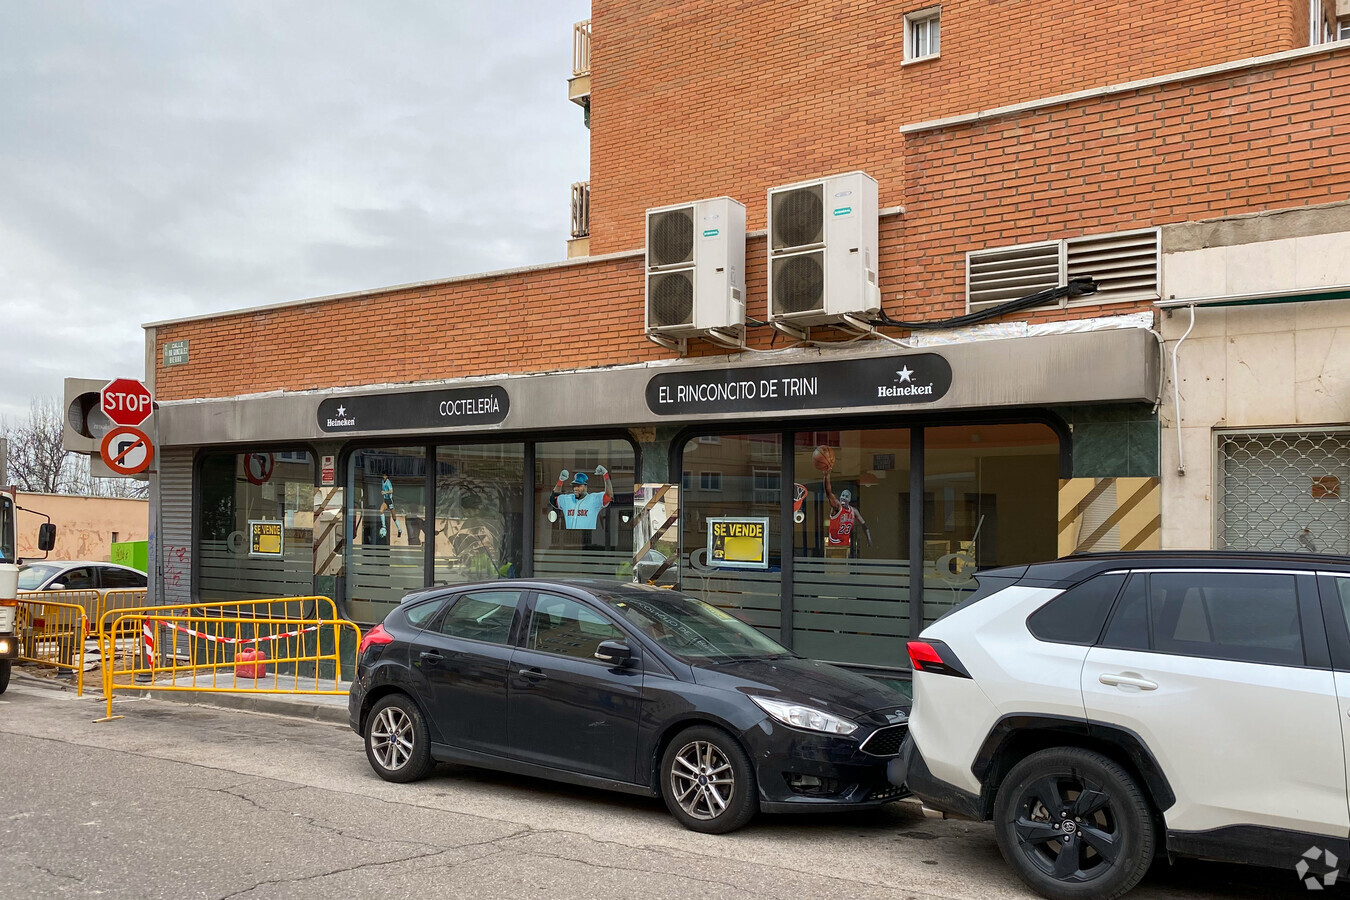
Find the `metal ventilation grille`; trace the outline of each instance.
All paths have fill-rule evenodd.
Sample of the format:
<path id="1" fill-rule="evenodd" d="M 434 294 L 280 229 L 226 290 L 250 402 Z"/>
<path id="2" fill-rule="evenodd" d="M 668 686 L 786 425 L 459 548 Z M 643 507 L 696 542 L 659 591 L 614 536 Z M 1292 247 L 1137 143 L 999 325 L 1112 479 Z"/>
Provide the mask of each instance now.
<path id="1" fill-rule="evenodd" d="M 970 253 L 968 257 L 968 302 L 972 309 L 1004 302 L 1057 287 L 1061 284 L 1060 255 L 1060 243 L 1049 243 Z"/>
<path id="2" fill-rule="evenodd" d="M 648 277 L 648 324 L 653 327 L 667 327 L 679 325 L 691 325 L 693 321 L 694 295 L 693 274 L 692 269 L 672 272 L 653 274 Z"/>
<path id="3" fill-rule="evenodd" d="M 772 251 L 821 243 L 824 239 L 824 217 L 823 184 L 774 193 L 771 208 L 772 230 Z"/>
<path id="4" fill-rule="evenodd" d="M 824 251 L 818 251 L 772 260 L 772 281 L 773 285 L 772 314 L 778 316 L 821 311 L 824 307 Z"/>
<path id="5" fill-rule="evenodd" d="M 648 267 L 675 265 L 693 262 L 694 245 L 694 213 L 693 206 L 651 214 L 648 219 L 647 252 L 647 263 Z"/>
<path id="6" fill-rule="evenodd" d="M 1215 546 L 1220 549 L 1350 554 L 1350 429 L 1335 430 L 1222 433 L 1218 435 L 1219 532 Z"/>
<path id="7" fill-rule="evenodd" d="M 1068 278 L 1090 276 L 1096 280 L 1099 290 L 1092 297 L 1093 303 L 1104 303 L 1158 298 L 1158 230 L 1151 230 L 1068 239 L 1066 255 Z"/>

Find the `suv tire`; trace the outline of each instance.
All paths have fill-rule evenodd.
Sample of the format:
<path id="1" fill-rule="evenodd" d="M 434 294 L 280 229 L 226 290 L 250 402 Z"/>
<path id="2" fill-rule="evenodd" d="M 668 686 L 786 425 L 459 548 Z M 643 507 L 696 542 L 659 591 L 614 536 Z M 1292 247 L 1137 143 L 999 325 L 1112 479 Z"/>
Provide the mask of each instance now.
<path id="1" fill-rule="evenodd" d="M 711 726 L 695 726 L 681 732 L 671 741 L 662 757 L 659 775 L 663 797 L 670 812 L 686 829 L 709 834 L 722 834 L 741 828 L 758 812 L 758 790 L 753 766 L 746 752 L 731 735 L 719 728 Z"/>
<path id="2" fill-rule="evenodd" d="M 1153 814 L 1148 799 L 1128 772 L 1105 755 L 1080 748 L 1055 748 L 1034 753 L 1015 765 L 999 787 L 994 810 L 995 833 L 1001 854 L 1026 885 L 1051 900 L 1111 900 L 1128 892 L 1143 878 L 1153 861 L 1156 837 Z"/>
<path id="3" fill-rule="evenodd" d="M 3 694 L 6 690 L 10 681 L 12 666 L 12 660 L 0 660 L 0 694 Z"/>

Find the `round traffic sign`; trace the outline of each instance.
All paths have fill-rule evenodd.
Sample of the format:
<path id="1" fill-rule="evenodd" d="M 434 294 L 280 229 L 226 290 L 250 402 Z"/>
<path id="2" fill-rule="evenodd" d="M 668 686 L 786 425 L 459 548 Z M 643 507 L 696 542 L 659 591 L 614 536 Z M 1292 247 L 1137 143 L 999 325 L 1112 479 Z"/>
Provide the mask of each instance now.
<path id="1" fill-rule="evenodd" d="M 102 458 L 109 468 L 122 475 L 131 475 L 139 473 L 148 468 L 153 458 L 154 449 L 149 437 L 137 427 L 119 426 L 109 431 L 102 440 L 100 450 Z"/>
<path id="2" fill-rule="evenodd" d="M 255 485 L 261 485 L 269 481 L 273 473 L 275 465 L 275 456 L 271 453 L 249 453 L 244 456 L 246 480 Z"/>
<path id="3" fill-rule="evenodd" d="M 138 426 L 148 418 L 152 411 L 153 399 L 148 389 L 139 381 L 127 378 L 119 378 L 111 381 L 100 391 L 100 405 L 104 414 L 116 424 L 124 426 Z"/>

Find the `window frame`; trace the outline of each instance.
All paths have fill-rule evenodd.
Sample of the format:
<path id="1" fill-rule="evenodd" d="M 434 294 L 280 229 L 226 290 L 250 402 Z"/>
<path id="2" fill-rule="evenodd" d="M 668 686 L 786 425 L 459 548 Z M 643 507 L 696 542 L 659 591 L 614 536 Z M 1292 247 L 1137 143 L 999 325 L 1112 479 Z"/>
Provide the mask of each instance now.
<path id="1" fill-rule="evenodd" d="M 941 55 L 941 4 L 916 10 L 904 16 L 904 44 L 902 66 L 938 59 Z M 935 43 L 937 49 L 921 55 L 917 54 L 915 46 L 920 28 L 927 28 L 936 21 L 936 41 L 932 41 L 932 35 L 927 36 L 931 43 Z"/>
<path id="2" fill-rule="evenodd" d="M 698 490 L 711 493 L 715 492 L 718 493 L 722 492 L 722 472 L 719 470 L 700 470 L 699 477 Z"/>

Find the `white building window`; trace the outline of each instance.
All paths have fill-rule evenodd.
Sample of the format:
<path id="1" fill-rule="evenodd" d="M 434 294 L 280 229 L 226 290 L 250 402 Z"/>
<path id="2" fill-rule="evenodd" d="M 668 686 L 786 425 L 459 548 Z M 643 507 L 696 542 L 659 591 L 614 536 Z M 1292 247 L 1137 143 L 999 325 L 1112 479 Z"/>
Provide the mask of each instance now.
<path id="1" fill-rule="evenodd" d="M 1339 18 L 1337 26 L 1337 39 L 1342 40 L 1350 39 L 1350 16 Z"/>
<path id="2" fill-rule="evenodd" d="M 703 471 L 699 473 L 699 489 L 705 491 L 722 491 L 722 473 L 719 471 Z"/>
<path id="3" fill-rule="evenodd" d="M 905 62 L 911 62 L 938 57 L 940 53 L 940 29 L 941 7 L 932 7 L 906 15 L 904 20 L 905 34 Z"/>

